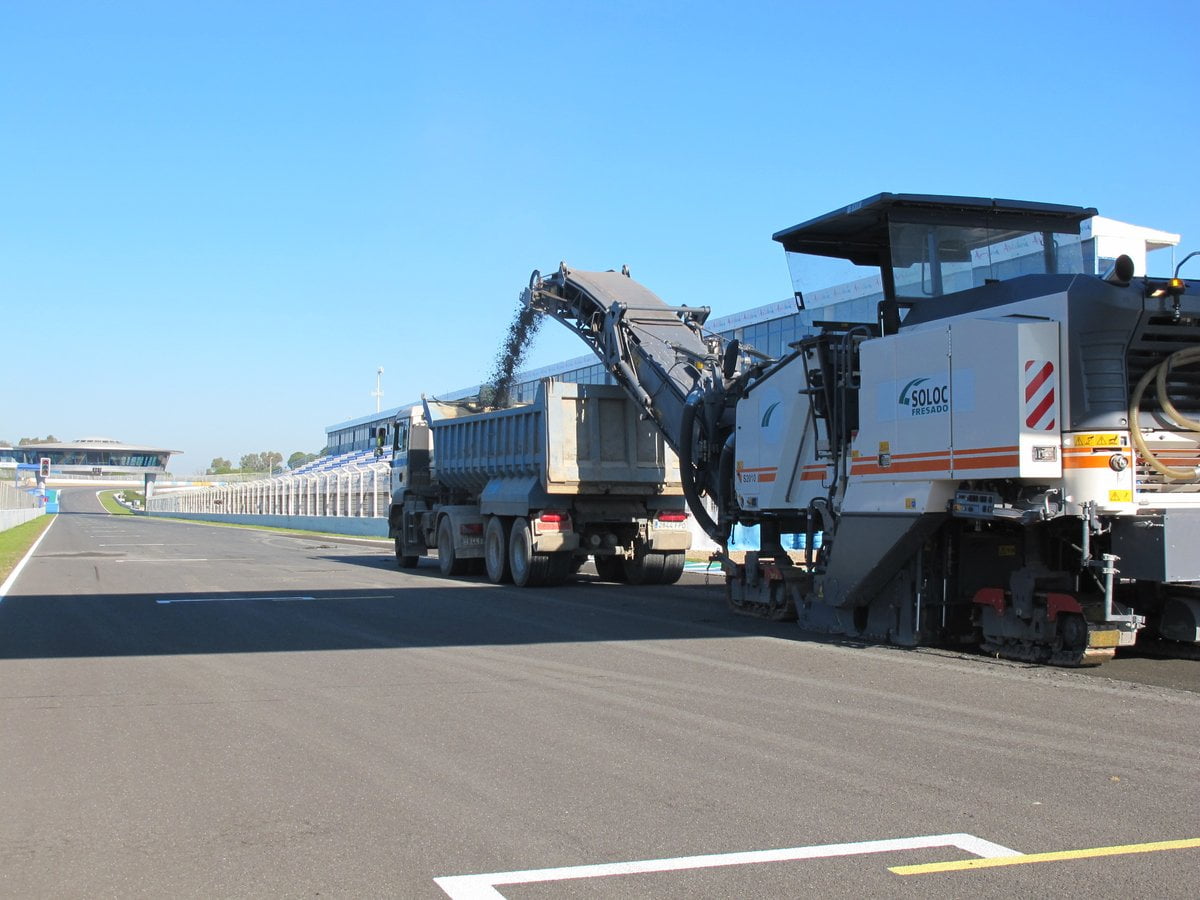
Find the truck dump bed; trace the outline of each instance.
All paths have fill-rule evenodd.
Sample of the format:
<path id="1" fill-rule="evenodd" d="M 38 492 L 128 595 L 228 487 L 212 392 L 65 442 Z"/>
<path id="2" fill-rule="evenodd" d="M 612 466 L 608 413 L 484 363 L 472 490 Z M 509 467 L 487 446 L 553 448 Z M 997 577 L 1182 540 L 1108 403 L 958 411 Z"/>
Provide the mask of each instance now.
<path id="1" fill-rule="evenodd" d="M 505 409 L 463 415 L 461 409 L 426 401 L 427 419 L 433 435 L 433 466 L 438 483 L 480 495 L 490 482 L 502 479 L 534 484 L 547 494 L 644 495 L 656 494 L 681 495 L 679 460 L 666 445 L 658 428 L 639 414 L 639 409 L 619 386 L 542 381 L 534 402 Z"/>

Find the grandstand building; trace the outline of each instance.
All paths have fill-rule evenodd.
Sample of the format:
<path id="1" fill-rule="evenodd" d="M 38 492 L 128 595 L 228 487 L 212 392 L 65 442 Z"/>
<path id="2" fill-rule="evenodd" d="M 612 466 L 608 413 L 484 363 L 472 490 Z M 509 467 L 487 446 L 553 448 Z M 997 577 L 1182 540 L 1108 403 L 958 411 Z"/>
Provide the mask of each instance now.
<path id="1" fill-rule="evenodd" d="M 813 333 L 815 320 L 876 323 L 878 303 L 882 298 L 882 284 L 878 274 L 805 293 L 803 310 L 793 298 L 708 320 L 706 328 L 727 340 L 733 339 L 777 359 L 786 353 L 790 344 Z M 1181 239 L 1179 235 L 1096 216 L 1082 223 L 1080 238 L 1084 272 L 1099 275 L 1107 273 L 1119 255 L 1130 255 L 1139 274 L 1147 271 L 1147 255 L 1154 250 L 1176 247 Z M 360 456 L 366 460 L 375 446 L 374 436 L 380 427 L 387 429 L 386 439 L 390 447 L 392 422 L 402 408 L 414 406 L 417 401 L 325 427 L 330 459 L 325 467 Z M 538 381 L 544 378 L 581 383 L 614 383 L 595 356 L 585 355 L 522 374 L 514 395 L 519 402 L 531 400 Z M 1023 260 L 1042 253 L 1040 247 L 1013 246 L 1011 259 L 1004 263 L 1019 272 Z M 439 399 L 458 399 L 478 393 L 479 385 L 439 395 Z"/>
<path id="2" fill-rule="evenodd" d="M 157 475 L 165 473 L 170 456 L 181 451 L 126 444 L 110 438 L 88 437 L 69 442 L 51 442 L 29 443 L 0 449 L 0 455 L 19 464 L 36 465 L 44 458 L 49 458 L 52 471 L 55 475 L 76 475 L 97 476 L 128 475 L 132 476 Z"/>

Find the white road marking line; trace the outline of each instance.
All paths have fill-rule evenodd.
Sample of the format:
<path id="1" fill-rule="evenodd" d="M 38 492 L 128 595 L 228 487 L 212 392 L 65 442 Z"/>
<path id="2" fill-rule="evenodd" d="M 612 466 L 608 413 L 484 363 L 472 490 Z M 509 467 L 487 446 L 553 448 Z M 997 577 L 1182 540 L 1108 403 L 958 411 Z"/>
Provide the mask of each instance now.
<path id="1" fill-rule="evenodd" d="M 951 847 L 985 858 L 1019 856 L 1019 852 L 965 833 L 957 833 L 896 839 L 754 851 L 520 871 L 439 877 L 433 880 L 453 900 L 504 900 L 496 886 L 594 878 L 616 875 L 645 874 L 716 867 L 861 855 L 906 850 Z"/>
<path id="2" fill-rule="evenodd" d="M 299 601 L 314 601 L 318 599 L 345 600 L 368 599 L 394 599 L 392 595 L 356 595 L 334 596 L 322 598 L 306 595 L 276 597 L 278 596 L 242 596 L 233 595 L 229 596 L 189 598 L 163 599 L 156 600 L 156 604 L 163 605 L 186 603 L 198 603 L 244 601 L 294 602 Z"/>
<path id="3" fill-rule="evenodd" d="M 0 602 L 4 598 L 29 560 L 34 554 L 42 541 L 49 532 L 57 520 L 57 516 L 54 516 L 46 528 L 36 540 L 24 556 L 0 586 Z"/>

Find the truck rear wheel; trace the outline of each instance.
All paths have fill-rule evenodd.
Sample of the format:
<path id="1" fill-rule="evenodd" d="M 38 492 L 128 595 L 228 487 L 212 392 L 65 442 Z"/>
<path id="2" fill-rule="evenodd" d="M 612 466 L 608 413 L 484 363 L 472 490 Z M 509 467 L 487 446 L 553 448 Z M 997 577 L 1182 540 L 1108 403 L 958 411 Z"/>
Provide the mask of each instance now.
<path id="1" fill-rule="evenodd" d="M 456 576 L 466 574 L 468 568 L 467 561 L 457 558 L 454 546 L 453 532 L 449 517 L 444 517 L 439 525 L 437 545 L 440 571 L 443 576 Z"/>
<path id="2" fill-rule="evenodd" d="M 531 529 L 528 520 L 524 518 L 517 518 L 512 523 L 509 536 L 508 549 L 508 559 L 514 585 L 521 587 L 534 587 L 544 585 L 548 579 L 550 564 L 549 554 L 534 553 Z"/>
<path id="3" fill-rule="evenodd" d="M 662 573 L 658 583 L 663 584 L 673 584 L 677 582 L 683 573 L 685 564 L 685 552 L 672 552 L 664 554 L 664 561 Z"/>
<path id="4" fill-rule="evenodd" d="M 625 559 L 621 561 L 625 581 L 635 585 L 673 584 L 678 581 L 683 572 L 685 563 L 685 552 L 662 552 L 639 549 L 633 559 Z"/>
<path id="5" fill-rule="evenodd" d="M 491 583 L 498 584 L 514 581 L 509 560 L 509 534 L 510 528 L 500 516 L 492 516 L 487 521 L 484 534 L 484 560 L 488 579 Z"/>
<path id="6" fill-rule="evenodd" d="M 548 586 L 556 586 L 565 583 L 573 573 L 573 555 L 569 552 L 558 552 L 543 555 L 547 558 L 547 572 L 544 584 Z"/>
<path id="7" fill-rule="evenodd" d="M 395 551 L 398 567 L 402 569 L 408 569 L 417 567 L 420 559 L 419 555 L 405 553 L 402 538 L 398 537 L 395 540 Z"/>

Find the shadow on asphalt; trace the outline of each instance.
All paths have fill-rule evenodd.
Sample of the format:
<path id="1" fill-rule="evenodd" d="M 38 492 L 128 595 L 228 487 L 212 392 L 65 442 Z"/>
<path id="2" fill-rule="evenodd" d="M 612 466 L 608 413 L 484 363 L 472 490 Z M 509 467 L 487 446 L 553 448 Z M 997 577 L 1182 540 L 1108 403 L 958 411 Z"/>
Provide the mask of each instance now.
<path id="1" fill-rule="evenodd" d="M 722 597 L 700 585 L 639 589 L 616 586 L 586 574 L 560 588 L 522 589 L 490 585 L 483 576 L 446 580 L 428 563 L 393 588 L 263 591 L 248 594 L 187 592 L 56 596 L 10 594 L 0 602 L 0 659 L 13 659 L 330 650 L 706 638 L 778 633 L 800 640 L 800 630 L 734 616 L 726 611 Z M 387 557 L 354 556 L 353 563 L 373 568 L 395 566 Z"/>
<path id="2" fill-rule="evenodd" d="M 385 555 L 378 553 L 361 555 L 343 554 L 335 555 L 310 555 L 308 559 L 328 561 L 339 564 L 359 566 L 376 570 L 381 570 L 395 572 L 397 568 L 395 557 L 390 554 Z M 432 571 L 437 572 L 436 568 Z"/>
<path id="3" fill-rule="evenodd" d="M 69 596 L 8 594 L 0 603 L 0 659 L 20 659 L 369 649 L 771 636 L 799 641 L 811 639 L 792 624 L 779 624 L 733 615 L 726 607 L 721 582 L 687 574 L 680 585 L 642 588 L 603 582 L 587 568 L 564 587 L 530 589 L 491 585 L 482 575 L 443 579 L 434 560 L 426 558 L 418 568 L 397 573 L 394 555 L 312 536 L 301 538 L 308 559 L 397 574 L 395 585 L 328 590 L 326 580 L 308 590 L 301 580 L 295 589 L 241 592 L 101 593 Z M 79 490 L 69 499 L 82 508 L 64 510 L 68 515 L 103 516 L 90 492 Z"/>
<path id="4" fill-rule="evenodd" d="M 719 588 L 706 588 L 697 577 L 680 586 L 636 589 L 604 582 L 586 572 L 564 587 L 525 590 L 491 585 L 482 577 L 443 579 L 435 566 L 427 563 L 400 585 L 384 589 L 263 591 L 247 595 L 228 593 L 100 594 L 70 597 L 9 594 L 0 604 L 0 660 L 474 646 L 684 639 L 720 639 L 761 636 L 803 644 L 828 644 L 851 650 L 887 650 L 898 654 L 929 653 L 974 657 L 978 663 L 1020 668 L 1039 667 L 978 657 L 970 648 L 917 651 L 850 638 L 802 632 L 794 623 L 771 623 L 730 613 Z M 1073 672 L 1192 691 L 1200 690 L 1200 667 L 1195 660 L 1139 659 L 1130 654 L 1096 669 Z M 394 567 L 387 557 L 355 556 L 357 565 Z"/>

